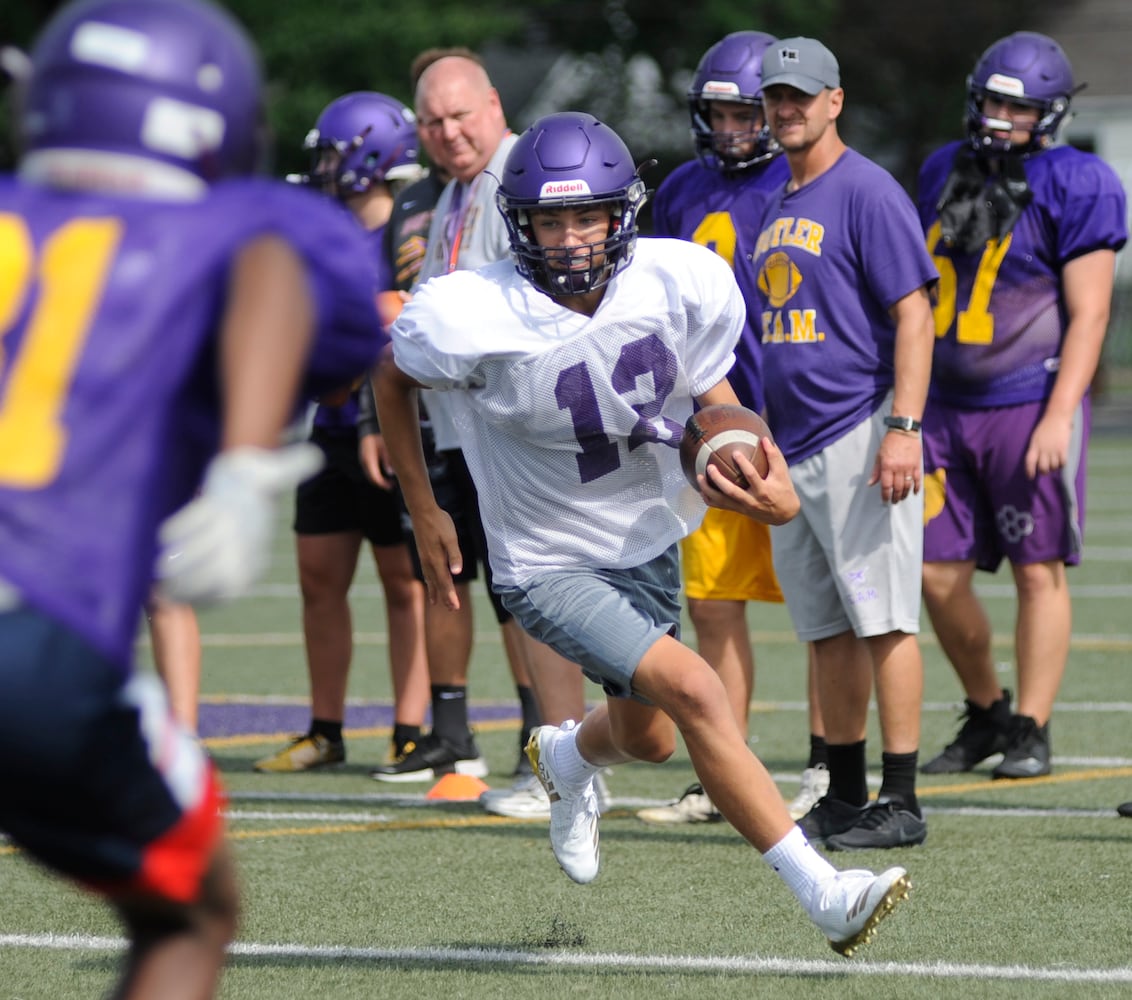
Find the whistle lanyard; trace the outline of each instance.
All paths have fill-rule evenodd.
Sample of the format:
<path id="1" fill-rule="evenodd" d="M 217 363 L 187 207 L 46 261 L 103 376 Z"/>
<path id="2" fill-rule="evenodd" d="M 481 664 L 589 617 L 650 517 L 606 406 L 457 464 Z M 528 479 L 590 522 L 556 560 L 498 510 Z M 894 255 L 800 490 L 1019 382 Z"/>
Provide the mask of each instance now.
<path id="1" fill-rule="evenodd" d="M 446 224 L 446 236 L 449 246 L 447 273 L 450 273 L 457 269 L 457 261 L 463 237 L 466 220 L 482 175 L 482 172 L 466 187 L 458 182 L 448 208 Z"/>

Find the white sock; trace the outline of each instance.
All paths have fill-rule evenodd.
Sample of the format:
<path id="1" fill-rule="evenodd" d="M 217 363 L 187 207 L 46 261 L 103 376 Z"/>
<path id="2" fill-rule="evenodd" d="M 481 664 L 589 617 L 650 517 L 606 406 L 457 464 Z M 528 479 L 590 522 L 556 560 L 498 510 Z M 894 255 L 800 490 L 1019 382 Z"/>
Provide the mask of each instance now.
<path id="1" fill-rule="evenodd" d="M 798 826 L 794 826 L 782 839 L 762 856 L 779 875 L 809 913 L 814 886 L 819 882 L 836 874 L 837 870 L 814 849 Z"/>
<path id="2" fill-rule="evenodd" d="M 577 728 L 573 720 L 569 720 L 560 727 L 561 737 L 554 742 L 552 757 L 553 768 L 561 783 L 568 789 L 574 791 L 581 790 L 601 768 L 583 758 L 577 747 Z"/>

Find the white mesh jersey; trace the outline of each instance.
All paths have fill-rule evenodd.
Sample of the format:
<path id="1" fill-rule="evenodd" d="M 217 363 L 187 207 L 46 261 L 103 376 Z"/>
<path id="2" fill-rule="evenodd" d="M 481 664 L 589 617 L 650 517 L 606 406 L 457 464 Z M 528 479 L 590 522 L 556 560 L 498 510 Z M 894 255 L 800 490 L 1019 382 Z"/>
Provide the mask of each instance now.
<path id="1" fill-rule="evenodd" d="M 729 266 L 715 253 L 686 241 L 640 238 L 632 263 L 612 279 L 593 318 L 570 311 L 518 275 L 510 258 L 472 272 L 455 272 L 422 285 L 392 328 L 395 358 L 402 371 L 450 399 L 465 458 L 476 483 L 495 580 L 518 588 L 543 571 L 578 566 L 618 568 L 643 564 L 699 525 L 705 509 L 702 498 L 684 481 L 677 448 L 693 399 L 724 379 L 734 362 L 733 349 L 745 321 L 745 305 Z"/>

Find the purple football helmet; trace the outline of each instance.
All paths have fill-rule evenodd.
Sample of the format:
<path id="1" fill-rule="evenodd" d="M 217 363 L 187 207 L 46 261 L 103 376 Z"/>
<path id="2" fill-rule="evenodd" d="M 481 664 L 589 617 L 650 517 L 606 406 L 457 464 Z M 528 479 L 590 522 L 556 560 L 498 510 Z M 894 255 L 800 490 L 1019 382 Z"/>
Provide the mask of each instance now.
<path id="1" fill-rule="evenodd" d="M 1046 148 L 1053 142 L 1068 113 L 1072 96 L 1076 91 L 1071 66 L 1064 52 L 1057 42 L 1045 35 L 1027 31 L 1020 31 L 996 41 L 982 54 L 967 82 L 968 93 L 966 126 L 969 142 L 975 150 L 986 153 L 1033 152 Z M 1039 118 L 1026 145 L 1016 148 L 1002 132 L 1010 130 L 1010 122 L 986 117 L 983 112 L 984 100 L 989 93 L 1039 110 Z"/>
<path id="2" fill-rule="evenodd" d="M 518 272 L 550 295 L 569 296 L 600 288 L 632 260 L 637 234 L 637 216 L 646 199 L 646 191 L 626 145 L 612 129 L 588 114 L 562 111 L 542 117 L 521 134 L 508 155 L 495 201 L 505 220 Z M 599 205 L 610 207 L 610 230 L 604 240 L 570 249 L 573 263 L 587 257 L 588 265 L 583 269 L 555 267 L 549 260 L 562 256 L 538 245 L 530 227 L 530 210 Z"/>
<path id="3" fill-rule="evenodd" d="M 31 51 L 31 71 L 21 95 L 17 118 L 23 153 L 20 171 L 31 179 L 77 187 L 109 187 L 142 193 L 191 195 L 223 177 L 253 173 L 259 164 L 266 138 L 257 52 L 239 24 L 226 12 L 206 0 L 78 0 L 65 6 L 46 26 Z"/>
<path id="4" fill-rule="evenodd" d="M 710 102 L 721 101 L 751 105 L 762 117 L 761 72 L 763 54 L 776 40 L 772 35 L 756 31 L 737 31 L 726 36 L 707 50 L 700 61 L 687 96 L 691 119 L 691 131 L 696 154 L 705 166 L 725 172 L 740 171 L 771 159 L 779 150 L 764 122 L 759 128 L 741 132 L 716 132 L 711 127 Z M 737 151 L 750 143 L 754 144 L 753 151 Z"/>
<path id="5" fill-rule="evenodd" d="M 327 106 L 306 138 L 303 147 L 313 153 L 312 171 L 304 178 L 307 183 L 333 191 L 340 197 L 365 192 L 374 183 L 418 179 L 422 172 L 418 160 L 418 142 L 415 117 L 412 111 L 398 101 L 381 93 L 363 91 L 344 95 Z"/>

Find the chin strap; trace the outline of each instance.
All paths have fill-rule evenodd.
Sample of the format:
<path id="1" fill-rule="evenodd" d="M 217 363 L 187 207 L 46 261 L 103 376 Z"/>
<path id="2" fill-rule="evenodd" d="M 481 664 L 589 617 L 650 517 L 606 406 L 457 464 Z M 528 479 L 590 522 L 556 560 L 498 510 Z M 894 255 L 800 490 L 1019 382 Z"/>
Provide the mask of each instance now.
<path id="1" fill-rule="evenodd" d="M 1010 155 L 991 158 L 961 147 L 957 155 L 936 207 L 940 217 L 942 238 L 945 245 L 966 254 L 980 252 L 991 239 L 1001 240 L 1009 234 L 1033 196 L 1026 179 L 1022 156 Z M 991 163 L 997 164 L 999 169 L 991 172 Z"/>

